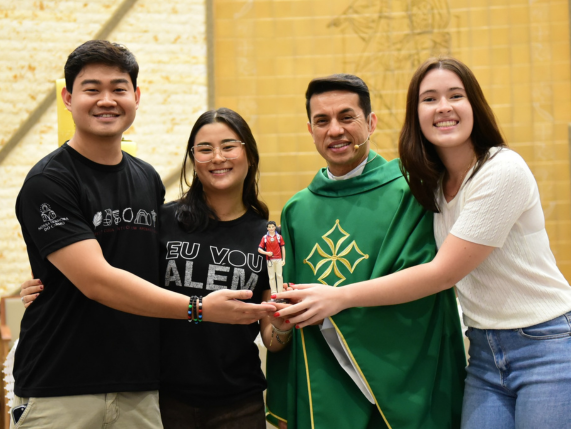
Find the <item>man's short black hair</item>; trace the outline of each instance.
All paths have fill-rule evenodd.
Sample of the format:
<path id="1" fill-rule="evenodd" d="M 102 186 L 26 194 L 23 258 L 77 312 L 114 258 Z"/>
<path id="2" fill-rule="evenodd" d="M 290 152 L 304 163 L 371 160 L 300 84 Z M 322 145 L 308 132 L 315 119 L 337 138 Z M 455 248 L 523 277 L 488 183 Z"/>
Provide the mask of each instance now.
<path id="1" fill-rule="evenodd" d="M 363 80 L 355 75 L 345 74 L 336 74 L 325 77 L 313 79 L 309 84 L 305 95 L 306 99 L 306 109 L 309 121 L 311 121 L 310 102 L 311 96 L 332 91 L 347 91 L 355 93 L 359 96 L 359 105 L 363 111 L 366 119 L 372 111 L 369 89 Z"/>
<path id="2" fill-rule="evenodd" d="M 137 79 L 139 70 L 139 66 L 133 54 L 125 47 L 119 44 L 103 40 L 90 40 L 76 48 L 69 56 L 64 67 L 67 92 L 72 93 L 75 79 L 86 66 L 92 64 L 101 64 L 113 67 L 117 67 L 120 71 L 129 74 L 135 90 L 137 87 Z"/>
<path id="3" fill-rule="evenodd" d="M 267 222 L 267 226 L 270 226 L 268 225 L 272 224 L 277 228 L 276 222 L 275 221 L 271 221 L 271 220 Z"/>

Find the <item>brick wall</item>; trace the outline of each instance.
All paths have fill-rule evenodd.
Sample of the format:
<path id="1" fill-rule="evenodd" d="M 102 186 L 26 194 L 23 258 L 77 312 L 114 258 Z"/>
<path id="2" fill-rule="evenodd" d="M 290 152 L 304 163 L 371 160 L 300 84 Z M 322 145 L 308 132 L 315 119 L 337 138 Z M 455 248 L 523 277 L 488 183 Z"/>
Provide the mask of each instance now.
<path id="1" fill-rule="evenodd" d="M 136 56 L 140 65 L 139 85 L 142 93 L 141 104 L 134 124 L 126 135 L 138 144 L 138 156 L 154 165 L 163 178 L 179 171 L 191 126 L 198 115 L 206 109 L 207 91 L 205 9 L 203 0 L 137 0 L 108 37 L 109 40 L 125 44 Z M 63 66 L 68 55 L 75 47 L 94 36 L 117 11 L 122 2 L 115 0 L 79 1 L 58 1 L 0 0 L 0 111 L 0 147 L 4 145 L 45 96 L 53 89 L 55 80 L 63 76 Z M 14 204 L 19 189 L 29 169 L 41 158 L 57 147 L 57 116 L 54 102 L 0 165 L 0 278 L 0 293 L 9 292 L 31 274 L 19 226 L 14 216 Z M 176 185 L 167 190 L 167 199 L 171 200 L 179 194 Z"/>

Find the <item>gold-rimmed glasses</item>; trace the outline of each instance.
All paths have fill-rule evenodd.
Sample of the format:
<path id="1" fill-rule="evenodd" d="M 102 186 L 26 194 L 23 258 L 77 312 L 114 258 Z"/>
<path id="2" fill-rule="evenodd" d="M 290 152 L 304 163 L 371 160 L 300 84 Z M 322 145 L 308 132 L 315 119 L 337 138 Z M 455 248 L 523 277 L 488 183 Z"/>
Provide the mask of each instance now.
<path id="1" fill-rule="evenodd" d="M 238 158 L 244 150 L 243 147 L 246 143 L 236 140 L 224 141 L 221 145 L 216 147 L 206 143 L 200 143 L 191 148 L 195 161 L 199 163 L 206 163 L 211 162 L 214 158 L 216 150 L 218 150 L 221 157 L 227 160 L 232 160 Z"/>

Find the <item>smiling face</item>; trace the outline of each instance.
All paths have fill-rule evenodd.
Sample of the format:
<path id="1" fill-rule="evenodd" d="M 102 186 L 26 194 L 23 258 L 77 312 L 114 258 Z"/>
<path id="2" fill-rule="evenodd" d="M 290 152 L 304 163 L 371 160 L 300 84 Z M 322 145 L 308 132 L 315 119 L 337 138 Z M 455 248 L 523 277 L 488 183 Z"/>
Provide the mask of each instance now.
<path id="1" fill-rule="evenodd" d="M 426 139 L 436 147 L 437 152 L 441 153 L 449 149 L 463 147 L 467 144 L 472 149 L 471 135 L 474 123 L 472 107 L 468 99 L 461 79 L 452 71 L 445 69 L 434 69 L 427 73 L 420 85 L 419 92 L 418 117 L 422 132 Z"/>
<path id="2" fill-rule="evenodd" d="M 135 89 L 128 73 L 121 72 L 118 68 L 101 64 L 91 64 L 84 67 L 77 76 L 73 84 L 73 93 L 69 93 L 65 87 L 62 91 L 62 98 L 67 108 L 71 111 L 76 128 L 75 135 L 86 142 L 93 139 L 120 139 L 124 131 L 130 127 L 134 120 L 140 97 L 139 88 Z"/>
<path id="3" fill-rule="evenodd" d="M 195 171 L 202 185 L 207 196 L 229 191 L 238 193 L 241 195 L 243 191 L 244 181 L 247 175 L 249 166 L 246 152 L 246 148 L 242 144 L 242 149 L 237 158 L 228 160 L 223 157 L 224 153 L 220 150 L 220 146 L 225 142 L 242 140 L 230 127 L 223 123 L 217 122 L 202 126 L 196 135 L 194 143 L 195 148 L 199 145 L 209 145 L 216 149 L 214 151 L 214 156 L 211 162 L 203 163 L 194 162 Z"/>
<path id="4" fill-rule="evenodd" d="M 355 168 L 367 157 L 369 150 L 369 144 L 368 139 L 375 129 L 377 121 L 375 114 L 371 112 L 370 119 L 366 118 L 362 109 L 359 104 L 359 94 L 347 91 L 335 90 L 311 96 L 309 105 L 311 117 L 308 129 L 313 138 L 317 151 L 327 162 L 330 172 L 336 176 L 342 176 Z M 354 145 L 360 145 L 366 143 L 356 149 Z"/>

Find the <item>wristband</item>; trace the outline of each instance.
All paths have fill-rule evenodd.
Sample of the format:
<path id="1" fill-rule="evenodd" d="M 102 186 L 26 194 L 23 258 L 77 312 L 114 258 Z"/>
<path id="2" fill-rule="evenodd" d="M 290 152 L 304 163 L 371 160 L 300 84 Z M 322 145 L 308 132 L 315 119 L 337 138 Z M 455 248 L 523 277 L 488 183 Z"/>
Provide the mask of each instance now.
<path id="1" fill-rule="evenodd" d="M 198 304 L 199 300 L 197 296 L 194 297 L 194 304 L 193 321 L 196 325 L 198 322 Z"/>
<path id="2" fill-rule="evenodd" d="M 288 335 L 286 340 L 284 341 L 282 341 L 278 333 L 276 336 L 277 341 L 281 344 L 284 345 L 286 345 L 291 340 L 292 336 L 290 335 Z"/>
<path id="3" fill-rule="evenodd" d="M 198 301 L 198 297 L 196 296 L 191 296 L 190 299 L 189 303 L 188 320 L 190 322 L 196 321 L 198 312 L 198 304 L 197 306 Z"/>
<path id="4" fill-rule="evenodd" d="M 276 333 L 276 338 L 279 343 L 283 345 L 285 345 L 291 340 L 293 328 L 289 329 L 291 330 L 284 331 L 277 328 L 272 324 L 271 323 L 272 329 L 272 333 L 270 342 L 269 347 L 271 347 L 273 341 L 274 333 Z M 281 335 L 287 336 L 287 339 L 283 342 L 280 338 L 280 334 Z"/>
<path id="5" fill-rule="evenodd" d="M 195 297 L 191 296 L 188 302 L 188 321 L 191 322 L 192 322 L 192 299 Z"/>
<path id="6" fill-rule="evenodd" d="M 291 334 L 293 329 L 293 327 L 288 330 L 281 330 L 277 328 L 272 324 L 272 329 L 278 334 L 284 335 Z"/>
<path id="7" fill-rule="evenodd" d="M 197 324 L 203 320 L 203 308 L 202 297 L 196 296 L 191 296 L 189 300 L 188 313 L 188 321 Z"/>

